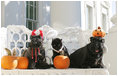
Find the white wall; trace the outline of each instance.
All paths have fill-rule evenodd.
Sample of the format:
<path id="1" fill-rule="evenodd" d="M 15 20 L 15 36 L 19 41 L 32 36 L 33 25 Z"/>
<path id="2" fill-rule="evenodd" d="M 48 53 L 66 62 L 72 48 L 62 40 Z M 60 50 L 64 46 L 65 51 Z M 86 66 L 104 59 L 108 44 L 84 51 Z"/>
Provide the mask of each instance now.
<path id="1" fill-rule="evenodd" d="M 60 2 L 56 1 L 52 1 L 54 2 L 51 2 L 51 26 L 56 29 L 59 30 L 60 30 L 66 27 L 71 26 L 80 26 L 81 24 L 81 13 L 80 10 L 81 12 L 80 5 L 80 1 L 66 1 L 68 2 L 62 1 L 64 2 L 58 1 Z"/>
<path id="2" fill-rule="evenodd" d="M 91 30 L 95 29 L 98 26 L 100 26 L 107 32 L 109 28 L 109 19 L 110 19 L 108 11 L 109 5 L 107 6 L 104 2 L 92 1 L 80 1 L 82 2 L 78 1 L 54 1 L 52 2 L 51 3 L 51 23 L 52 27 L 57 29 L 60 30 L 63 28 L 70 26 L 82 26 L 80 27 L 84 30 L 88 30 L 87 26 L 88 27 L 87 25 L 86 27 L 86 16 L 87 10 L 86 12 L 87 5 L 91 6 L 92 8 L 92 15 L 91 17 L 92 21 Z M 105 9 L 107 17 L 106 15 L 106 24 L 105 28 L 103 28 L 102 23 L 102 13 L 103 7 L 107 8 Z"/>
<path id="3" fill-rule="evenodd" d="M 11 24 L 16 25 L 26 25 L 26 14 L 25 10 L 26 10 L 25 6 L 25 2 L 21 1 L 5 1 L 5 9 L 4 7 L 5 13 L 5 19 L 4 17 L 5 21 L 4 19 L 5 24 L 4 27 L 8 26 L 9 25 L 13 25 Z"/>
<path id="4" fill-rule="evenodd" d="M 50 18 L 51 17 L 50 12 L 50 6 L 51 2 L 49 1 L 44 1 L 46 2 L 42 1 L 37 2 L 39 3 L 38 10 L 38 19 L 39 23 L 37 24 L 40 25 L 36 27 L 39 28 L 39 26 L 48 25 L 52 24 L 51 23 Z"/>

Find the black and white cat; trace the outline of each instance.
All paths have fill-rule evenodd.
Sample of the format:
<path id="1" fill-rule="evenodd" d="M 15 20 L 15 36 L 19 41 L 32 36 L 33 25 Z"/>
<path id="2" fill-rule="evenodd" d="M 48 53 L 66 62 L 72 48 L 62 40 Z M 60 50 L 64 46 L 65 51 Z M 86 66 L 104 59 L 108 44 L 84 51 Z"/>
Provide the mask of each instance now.
<path id="1" fill-rule="evenodd" d="M 69 54 L 67 48 L 63 45 L 62 40 L 63 39 L 56 38 L 54 39 L 52 39 L 52 43 L 51 43 L 53 51 L 52 49 L 53 52 L 52 60 L 53 62 L 53 60 L 56 56 L 61 55 L 68 56 L 69 58 Z"/>

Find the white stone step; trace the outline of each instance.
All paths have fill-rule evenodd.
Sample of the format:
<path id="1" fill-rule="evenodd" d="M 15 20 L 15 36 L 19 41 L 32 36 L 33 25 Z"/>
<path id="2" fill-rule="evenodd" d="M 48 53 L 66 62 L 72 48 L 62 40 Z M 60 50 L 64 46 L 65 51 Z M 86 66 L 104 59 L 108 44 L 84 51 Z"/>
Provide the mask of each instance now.
<path id="1" fill-rule="evenodd" d="M 34 70 L 28 69 L 24 69 L 26 70 L 22 69 L 24 70 L 20 69 L 8 70 L 3 70 L 2 68 L 1 73 L 3 75 L 109 75 L 109 73 L 107 69 L 74 69 L 76 68 L 70 69 L 71 68 L 67 69 L 56 69 L 50 68 L 52 69 L 32 69 Z"/>

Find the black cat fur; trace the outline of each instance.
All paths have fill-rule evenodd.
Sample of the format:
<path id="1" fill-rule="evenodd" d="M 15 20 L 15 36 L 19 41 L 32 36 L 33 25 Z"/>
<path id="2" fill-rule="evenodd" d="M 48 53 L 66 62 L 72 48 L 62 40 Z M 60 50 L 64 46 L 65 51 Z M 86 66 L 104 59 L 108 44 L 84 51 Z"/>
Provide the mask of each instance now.
<path id="1" fill-rule="evenodd" d="M 104 43 L 104 39 L 100 37 L 91 37 L 90 40 L 91 42 L 84 47 L 81 48 L 77 50 L 73 53 L 70 55 L 70 68 L 104 68 L 104 66 L 102 62 L 103 53 Z"/>
<path id="2" fill-rule="evenodd" d="M 46 63 L 45 51 L 42 44 L 43 41 L 40 35 L 37 36 L 31 36 L 31 42 L 29 43 L 29 47 L 27 51 L 24 52 L 24 56 L 28 58 L 29 62 L 28 69 L 46 69 L 52 67 Z M 37 50 L 37 62 L 35 62 L 35 48 L 37 48 L 41 49 L 40 50 L 40 54 L 38 53 L 38 49 Z M 33 47 L 33 60 L 32 57 L 32 53 L 31 55 L 32 49 Z"/>

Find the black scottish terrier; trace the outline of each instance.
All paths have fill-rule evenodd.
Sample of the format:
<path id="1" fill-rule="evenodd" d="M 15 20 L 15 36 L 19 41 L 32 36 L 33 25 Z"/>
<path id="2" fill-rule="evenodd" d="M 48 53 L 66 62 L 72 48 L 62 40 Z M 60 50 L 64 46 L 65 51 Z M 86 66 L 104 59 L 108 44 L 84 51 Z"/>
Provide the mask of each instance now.
<path id="1" fill-rule="evenodd" d="M 63 39 L 56 38 L 54 39 L 52 39 L 52 43 L 51 43 L 53 50 L 53 52 L 52 61 L 56 56 L 61 55 L 68 56 L 69 58 L 69 54 L 67 48 L 63 45 L 62 40 Z"/>
<path id="2" fill-rule="evenodd" d="M 29 47 L 27 51 L 25 51 L 24 56 L 28 58 L 29 60 L 28 70 L 29 69 L 45 69 L 50 68 L 50 64 L 49 66 L 46 62 L 45 51 L 42 44 L 43 41 L 40 35 L 36 36 L 31 36 L 31 42 L 29 43 Z"/>
<path id="3" fill-rule="evenodd" d="M 102 62 L 103 53 L 104 43 L 104 39 L 100 37 L 91 37 L 90 40 L 91 42 L 84 47 L 81 48 L 77 50 L 73 53 L 70 55 L 70 68 L 104 68 L 104 66 Z"/>

